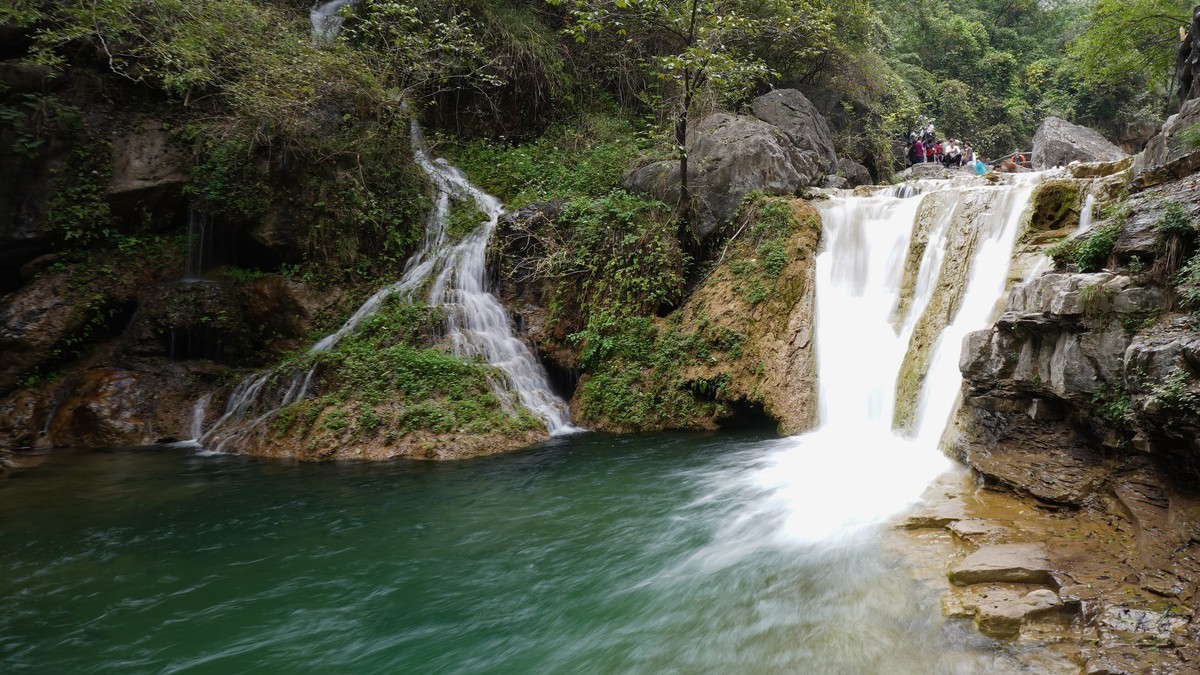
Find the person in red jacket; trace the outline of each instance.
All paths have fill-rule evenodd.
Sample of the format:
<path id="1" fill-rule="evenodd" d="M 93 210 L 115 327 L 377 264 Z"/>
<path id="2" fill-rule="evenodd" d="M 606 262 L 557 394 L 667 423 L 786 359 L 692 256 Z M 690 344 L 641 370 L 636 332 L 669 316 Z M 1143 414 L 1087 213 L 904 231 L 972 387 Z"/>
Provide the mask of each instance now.
<path id="1" fill-rule="evenodd" d="M 925 162 L 925 147 L 923 142 L 918 138 L 913 142 L 910 154 L 910 163 L 912 164 Z"/>

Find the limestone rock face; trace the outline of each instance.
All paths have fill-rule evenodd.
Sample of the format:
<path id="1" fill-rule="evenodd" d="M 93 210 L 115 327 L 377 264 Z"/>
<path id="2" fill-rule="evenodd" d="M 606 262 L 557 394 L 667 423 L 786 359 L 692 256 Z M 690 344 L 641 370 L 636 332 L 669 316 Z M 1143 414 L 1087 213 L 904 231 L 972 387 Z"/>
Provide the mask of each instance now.
<path id="1" fill-rule="evenodd" d="M 1183 132 L 1200 122 L 1200 99 L 1192 99 L 1184 102 L 1179 113 L 1169 117 L 1163 125 L 1159 134 L 1152 138 L 1141 153 L 1136 156 L 1133 168 L 1133 179 L 1130 186 L 1132 190 L 1142 189 L 1193 173 L 1200 165 L 1200 147 L 1196 147 L 1195 140 Z"/>
<path id="2" fill-rule="evenodd" d="M 815 261 L 821 234 L 819 218 L 810 204 L 796 200 L 793 204 L 801 226 L 785 241 L 789 262 L 778 276 L 764 301 L 753 305 L 736 289 L 737 281 L 729 261 L 718 267 L 704 284 L 697 288 L 682 309 L 682 326 L 694 329 L 707 323 L 714 329 L 747 335 L 737 357 L 730 355 L 685 368 L 684 374 L 690 379 L 711 381 L 724 377 L 727 398 L 761 406 L 765 413 L 777 421 L 781 433 L 794 434 L 811 429 L 818 422 L 818 401 L 815 343 L 813 329 L 815 293 Z"/>
<path id="3" fill-rule="evenodd" d="M 705 237 L 735 215 L 744 195 L 753 190 L 772 195 L 790 195 L 807 185 L 820 183 L 824 177 L 819 156 L 813 152 L 804 152 L 796 148 L 786 134 L 770 124 L 753 118 L 716 113 L 699 122 L 689 136 L 689 186 L 697 207 L 693 226 L 698 236 Z M 660 161 L 638 169 L 626 176 L 624 186 L 631 191 L 650 193 L 668 204 L 678 202 L 680 188 L 678 162 Z"/>
<path id="4" fill-rule="evenodd" d="M 1076 125 L 1056 117 L 1048 117 L 1039 127 L 1034 136 L 1031 161 L 1035 170 L 1042 170 L 1052 168 L 1060 163 L 1067 164 L 1073 161 L 1088 162 L 1111 162 L 1124 158 L 1127 154 L 1092 129 Z"/>
<path id="5" fill-rule="evenodd" d="M 170 145 L 166 132 L 153 122 L 144 122 L 138 130 L 120 137 L 112 143 L 113 169 L 108 188 L 110 194 L 117 194 L 154 189 L 170 185 L 179 185 L 187 180 L 187 168 L 185 160 L 181 153 Z"/>
<path id="6" fill-rule="evenodd" d="M 116 138 L 112 144 L 112 173 L 107 187 L 108 199 L 116 214 L 126 220 L 135 220 L 139 214 L 152 214 L 152 220 L 163 228 L 176 226 L 185 214 L 182 186 L 188 181 L 189 164 L 183 152 L 173 146 L 161 123 L 154 120 L 145 120 L 130 132 Z"/>
<path id="7" fill-rule="evenodd" d="M 855 183 L 853 178 L 841 169 L 841 162 L 836 155 L 831 133 L 826 120 L 812 103 L 797 89 L 779 89 L 755 98 L 750 105 L 755 117 L 782 130 L 796 148 L 804 152 L 814 152 L 823 173 L 839 172 L 853 183 L 851 187 L 872 182 L 864 166 L 861 171 L 866 174 L 866 182 Z"/>

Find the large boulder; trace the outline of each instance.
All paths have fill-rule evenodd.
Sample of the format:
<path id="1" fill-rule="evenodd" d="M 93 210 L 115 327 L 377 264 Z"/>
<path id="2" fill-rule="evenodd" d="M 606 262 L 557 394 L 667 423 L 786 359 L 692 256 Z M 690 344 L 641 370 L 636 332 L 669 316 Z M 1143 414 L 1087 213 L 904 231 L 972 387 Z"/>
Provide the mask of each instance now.
<path id="1" fill-rule="evenodd" d="M 794 89 L 779 89 L 755 98 L 750 105 L 755 117 L 782 130 L 800 151 L 814 153 L 823 173 L 838 173 L 839 163 L 829 127 L 824 117 L 802 93 Z M 854 179 L 842 172 L 853 184 Z M 870 182 L 869 172 L 866 181 Z"/>
<path id="2" fill-rule="evenodd" d="M 1126 153 L 1092 129 L 1074 124 L 1056 117 L 1048 117 L 1041 125 L 1033 137 L 1032 161 L 1034 170 L 1042 170 L 1052 168 L 1059 164 L 1067 164 L 1073 161 L 1088 162 L 1109 162 L 1119 160 L 1125 157 Z"/>
<path id="3" fill-rule="evenodd" d="M 844 157 L 840 157 L 837 163 L 837 174 L 846 179 L 849 188 L 873 184 L 874 182 L 868 169 L 863 165 L 850 158 Z"/>
<path id="4" fill-rule="evenodd" d="M 692 225 L 697 236 L 705 237 L 735 215 L 745 194 L 755 190 L 771 195 L 791 195 L 805 186 L 822 183 L 825 175 L 815 153 L 798 150 L 787 135 L 775 126 L 754 118 L 716 113 L 700 121 L 689 135 L 689 185 L 695 207 Z M 625 177 L 623 186 L 632 191 L 649 193 L 668 204 L 678 202 L 680 192 L 679 167 L 676 161 L 661 161 L 637 169 Z"/>
<path id="5" fill-rule="evenodd" d="M 1133 168 L 1133 178 L 1130 185 L 1131 190 L 1139 190 L 1190 174 L 1200 167 L 1200 141 L 1193 129 L 1200 121 L 1200 99 L 1192 99 L 1185 102 L 1178 113 L 1169 117 L 1162 127 L 1161 132 L 1149 141 L 1143 151 L 1136 157 Z"/>

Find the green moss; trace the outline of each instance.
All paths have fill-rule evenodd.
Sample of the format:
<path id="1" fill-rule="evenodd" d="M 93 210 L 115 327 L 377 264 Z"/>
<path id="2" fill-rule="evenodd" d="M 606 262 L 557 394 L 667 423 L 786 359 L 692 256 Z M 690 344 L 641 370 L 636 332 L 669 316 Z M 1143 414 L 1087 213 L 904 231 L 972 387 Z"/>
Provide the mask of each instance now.
<path id="1" fill-rule="evenodd" d="M 1079 184 L 1072 180 L 1050 180 L 1039 185 L 1031 197 L 1032 211 L 1028 227 L 1033 230 L 1049 230 L 1058 229 L 1069 224 L 1069 220 L 1078 213 L 1080 203 Z"/>
<path id="2" fill-rule="evenodd" d="M 456 200 L 451 202 L 447 228 L 447 234 L 454 239 L 460 239 L 479 228 L 481 224 L 487 222 L 488 218 L 486 214 L 480 210 L 474 202 L 465 202 Z"/>

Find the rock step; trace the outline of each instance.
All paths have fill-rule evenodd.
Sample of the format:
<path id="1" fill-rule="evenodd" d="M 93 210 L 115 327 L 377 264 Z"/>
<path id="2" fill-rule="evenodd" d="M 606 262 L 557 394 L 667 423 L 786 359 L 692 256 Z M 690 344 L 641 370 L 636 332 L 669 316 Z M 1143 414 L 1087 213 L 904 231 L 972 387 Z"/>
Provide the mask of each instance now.
<path id="1" fill-rule="evenodd" d="M 997 544 L 983 547 L 950 568 L 949 580 L 956 585 L 967 585 L 979 583 L 1023 583 L 1044 585 L 1058 588 L 1047 549 L 1043 544 L 1028 543 L 1024 544 Z"/>

